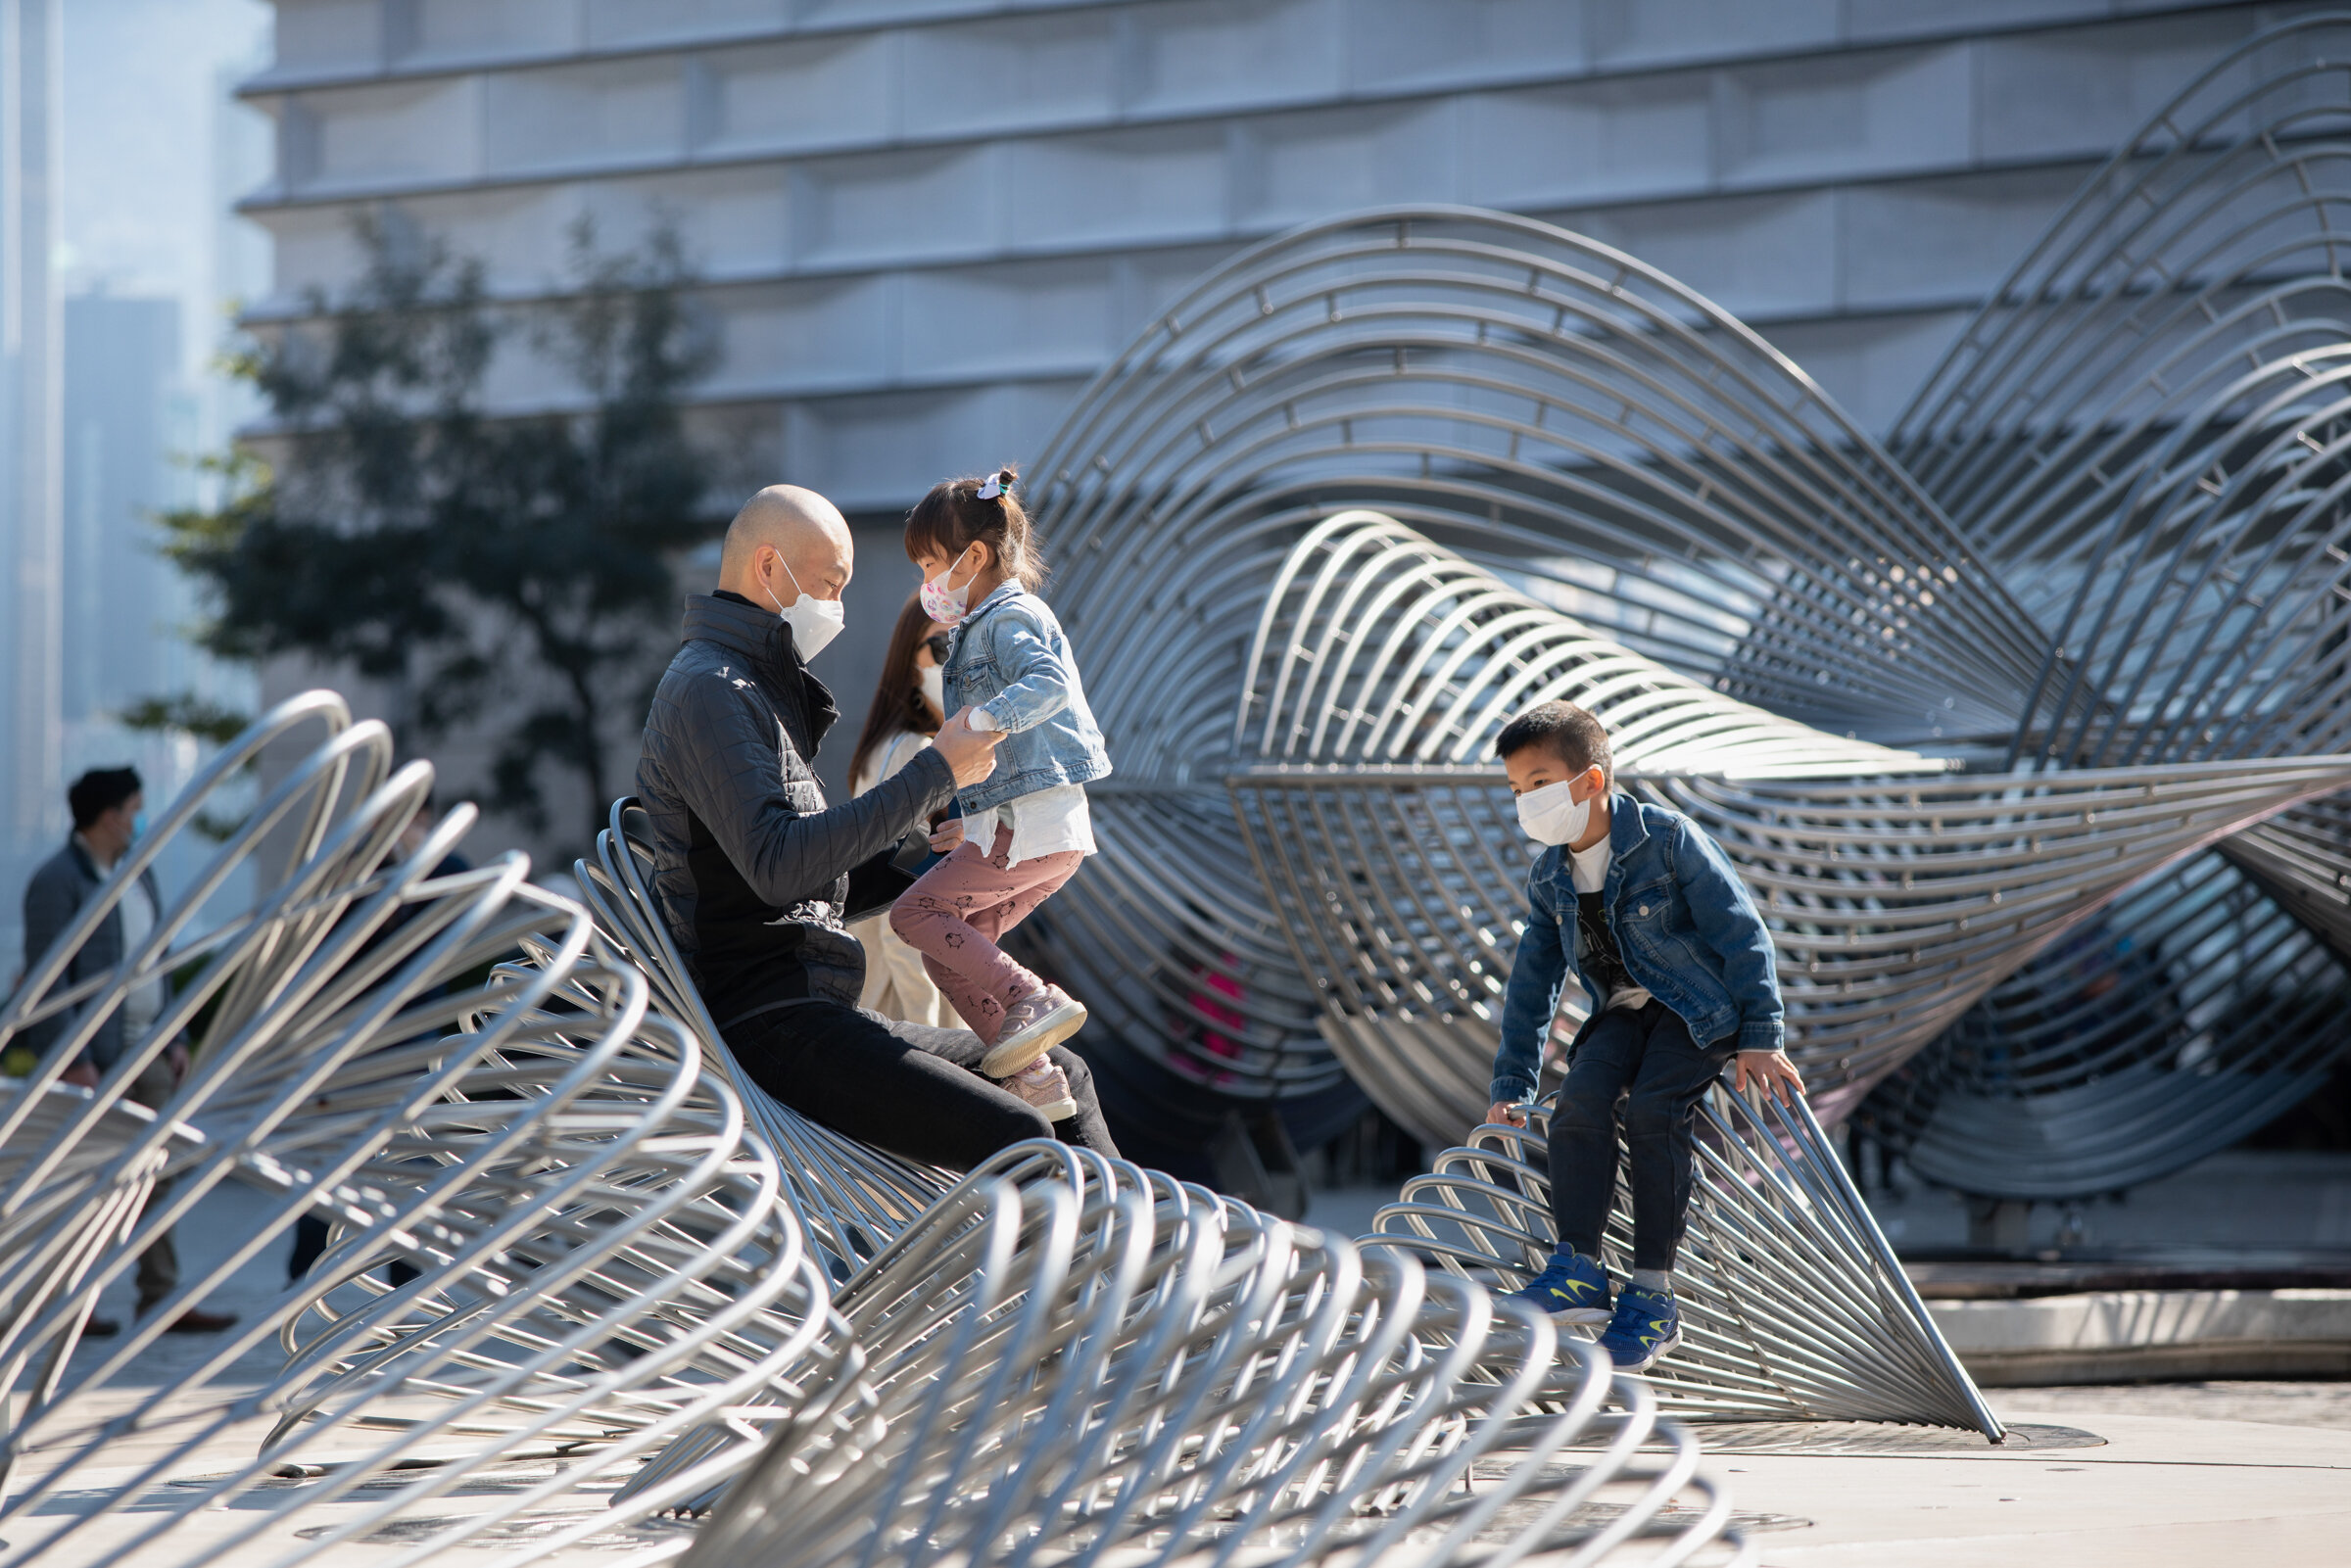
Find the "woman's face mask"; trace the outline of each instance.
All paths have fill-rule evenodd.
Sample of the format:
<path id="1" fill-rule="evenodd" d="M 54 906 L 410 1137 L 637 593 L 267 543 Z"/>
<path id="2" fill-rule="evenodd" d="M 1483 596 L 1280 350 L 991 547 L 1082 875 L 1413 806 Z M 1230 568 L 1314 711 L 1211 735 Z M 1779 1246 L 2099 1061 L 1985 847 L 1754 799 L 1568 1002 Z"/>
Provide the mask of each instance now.
<path id="1" fill-rule="evenodd" d="M 968 599 L 972 586 L 981 571 L 976 566 L 960 587 L 950 588 L 946 586 L 972 547 L 968 546 L 936 577 L 926 579 L 920 588 L 920 600 L 927 615 L 937 624 L 952 626 L 959 624 L 969 613 Z"/>
<path id="2" fill-rule="evenodd" d="M 1583 835 L 1589 824 L 1591 797 L 1576 801 L 1571 794 L 1574 779 L 1540 786 L 1515 797 L 1516 810 L 1523 831 L 1534 840 L 1547 845 L 1567 845 Z"/>
<path id="3" fill-rule="evenodd" d="M 918 670 L 919 689 L 934 712 L 943 714 L 943 668 L 935 664 Z"/>

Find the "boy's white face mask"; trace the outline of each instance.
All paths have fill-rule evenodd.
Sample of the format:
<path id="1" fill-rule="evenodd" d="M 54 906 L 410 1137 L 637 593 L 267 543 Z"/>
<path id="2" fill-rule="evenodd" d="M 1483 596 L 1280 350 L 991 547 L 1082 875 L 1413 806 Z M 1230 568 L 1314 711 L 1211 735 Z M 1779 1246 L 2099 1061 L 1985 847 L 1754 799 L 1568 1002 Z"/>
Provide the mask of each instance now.
<path id="1" fill-rule="evenodd" d="M 1591 799 L 1575 800 L 1570 794 L 1573 779 L 1545 785 L 1517 796 L 1515 801 L 1517 813 L 1522 829 L 1530 837 L 1543 844 L 1556 846 L 1568 844 L 1586 832 L 1590 816 Z"/>

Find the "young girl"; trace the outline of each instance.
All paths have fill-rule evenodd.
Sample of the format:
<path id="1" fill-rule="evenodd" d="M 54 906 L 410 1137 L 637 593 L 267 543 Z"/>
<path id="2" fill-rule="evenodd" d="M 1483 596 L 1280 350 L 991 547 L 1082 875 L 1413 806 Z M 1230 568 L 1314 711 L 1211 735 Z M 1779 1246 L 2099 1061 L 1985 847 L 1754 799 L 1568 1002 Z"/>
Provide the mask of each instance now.
<path id="1" fill-rule="evenodd" d="M 981 1068 L 1056 1121 L 1076 1114 L 1065 1074 L 1045 1054 L 1085 1022 L 1084 1007 L 1005 955 L 995 941 L 1060 887 L 1095 848 L 1083 785 L 1112 772 L 1062 628 L 1040 596 L 1042 567 L 1009 466 L 988 477 L 950 480 L 935 487 L 909 514 L 905 537 L 908 555 L 924 573 L 921 601 L 932 619 L 955 630 L 943 676 L 944 712 L 969 709 L 973 729 L 1005 731 L 990 777 L 958 792 L 961 824 L 949 822 L 932 843 L 950 852 L 899 897 L 889 916 L 893 930 L 924 955 L 926 969 L 966 1022 L 989 1048 Z"/>
<path id="2" fill-rule="evenodd" d="M 943 666 L 951 638 L 923 611 L 918 594 L 910 594 L 892 632 L 875 695 L 850 761 L 850 795 L 859 797 L 903 767 L 916 753 L 928 745 L 943 720 Z M 934 1026 L 953 1027 L 956 1023 L 946 1001 L 925 970 L 923 956 L 899 939 L 888 927 L 887 910 L 847 925 L 867 954 L 866 979 L 858 1005 L 891 1019 Z"/>

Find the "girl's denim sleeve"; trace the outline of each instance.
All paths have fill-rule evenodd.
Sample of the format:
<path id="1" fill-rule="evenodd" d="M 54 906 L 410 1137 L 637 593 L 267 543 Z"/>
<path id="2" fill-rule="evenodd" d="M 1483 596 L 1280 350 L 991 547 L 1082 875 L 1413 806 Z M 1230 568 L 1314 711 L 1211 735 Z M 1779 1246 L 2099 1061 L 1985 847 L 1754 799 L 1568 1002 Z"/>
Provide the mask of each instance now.
<path id="1" fill-rule="evenodd" d="M 1687 906 L 1701 936 L 1722 961 L 1722 977 L 1740 1019 L 1736 1047 L 1741 1050 L 1778 1050 L 1785 1045 L 1784 1013 L 1769 931 L 1727 857 L 1710 836 L 1693 823 L 1680 824 L 1674 863 Z"/>
<path id="2" fill-rule="evenodd" d="M 1508 1104 L 1531 1098 L 1539 1082 L 1542 1050 L 1558 1009 L 1568 966 L 1556 918 L 1531 896 L 1525 926 L 1518 942 L 1505 997 L 1499 1046 L 1490 1092 L 1492 1104 Z"/>
<path id="3" fill-rule="evenodd" d="M 1043 633 L 1019 613 L 999 613 L 991 618 L 989 649 L 1005 684 L 996 695 L 982 705 L 1004 733 L 1018 733 L 1032 729 L 1069 705 L 1072 680 L 1063 658 Z"/>

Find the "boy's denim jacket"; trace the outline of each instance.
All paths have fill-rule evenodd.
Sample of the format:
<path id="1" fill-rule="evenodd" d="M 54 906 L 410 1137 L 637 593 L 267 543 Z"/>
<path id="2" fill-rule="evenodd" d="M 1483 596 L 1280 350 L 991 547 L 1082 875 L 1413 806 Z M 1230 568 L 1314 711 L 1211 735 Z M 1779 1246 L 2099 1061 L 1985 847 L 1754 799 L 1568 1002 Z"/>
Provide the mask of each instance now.
<path id="1" fill-rule="evenodd" d="M 1768 930 L 1727 858 L 1710 837 L 1685 815 L 1615 792 L 1609 797 L 1611 860 L 1602 891 L 1604 909 L 1631 978 L 1679 1016 L 1700 1047 L 1774 1050 L 1784 1045 L 1784 1016 Z M 1577 959 L 1577 905 L 1568 851 L 1552 845 L 1535 860 L 1527 884 L 1530 907 L 1509 980 L 1491 1090 L 1493 1104 L 1530 1099 L 1537 1086 L 1541 1054 L 1568 974 L 1586 985 Z"/>
<path id="2" fill-rule="evenodd" d="M 1102 734 L 1091 715 L 1064 631 L 1043 599 L 1009 581 L 987 595 L 957 627 L 942 676 L 945 712 L 950 716 L 966 705 L 984 707 L 1006 737 L 997 746 L 994 772 L 986 779 L 958 792 L 958 804 L 964 812 L 979 812 L 1038 790 L 1098 780 L 1112 773 Z"/>

